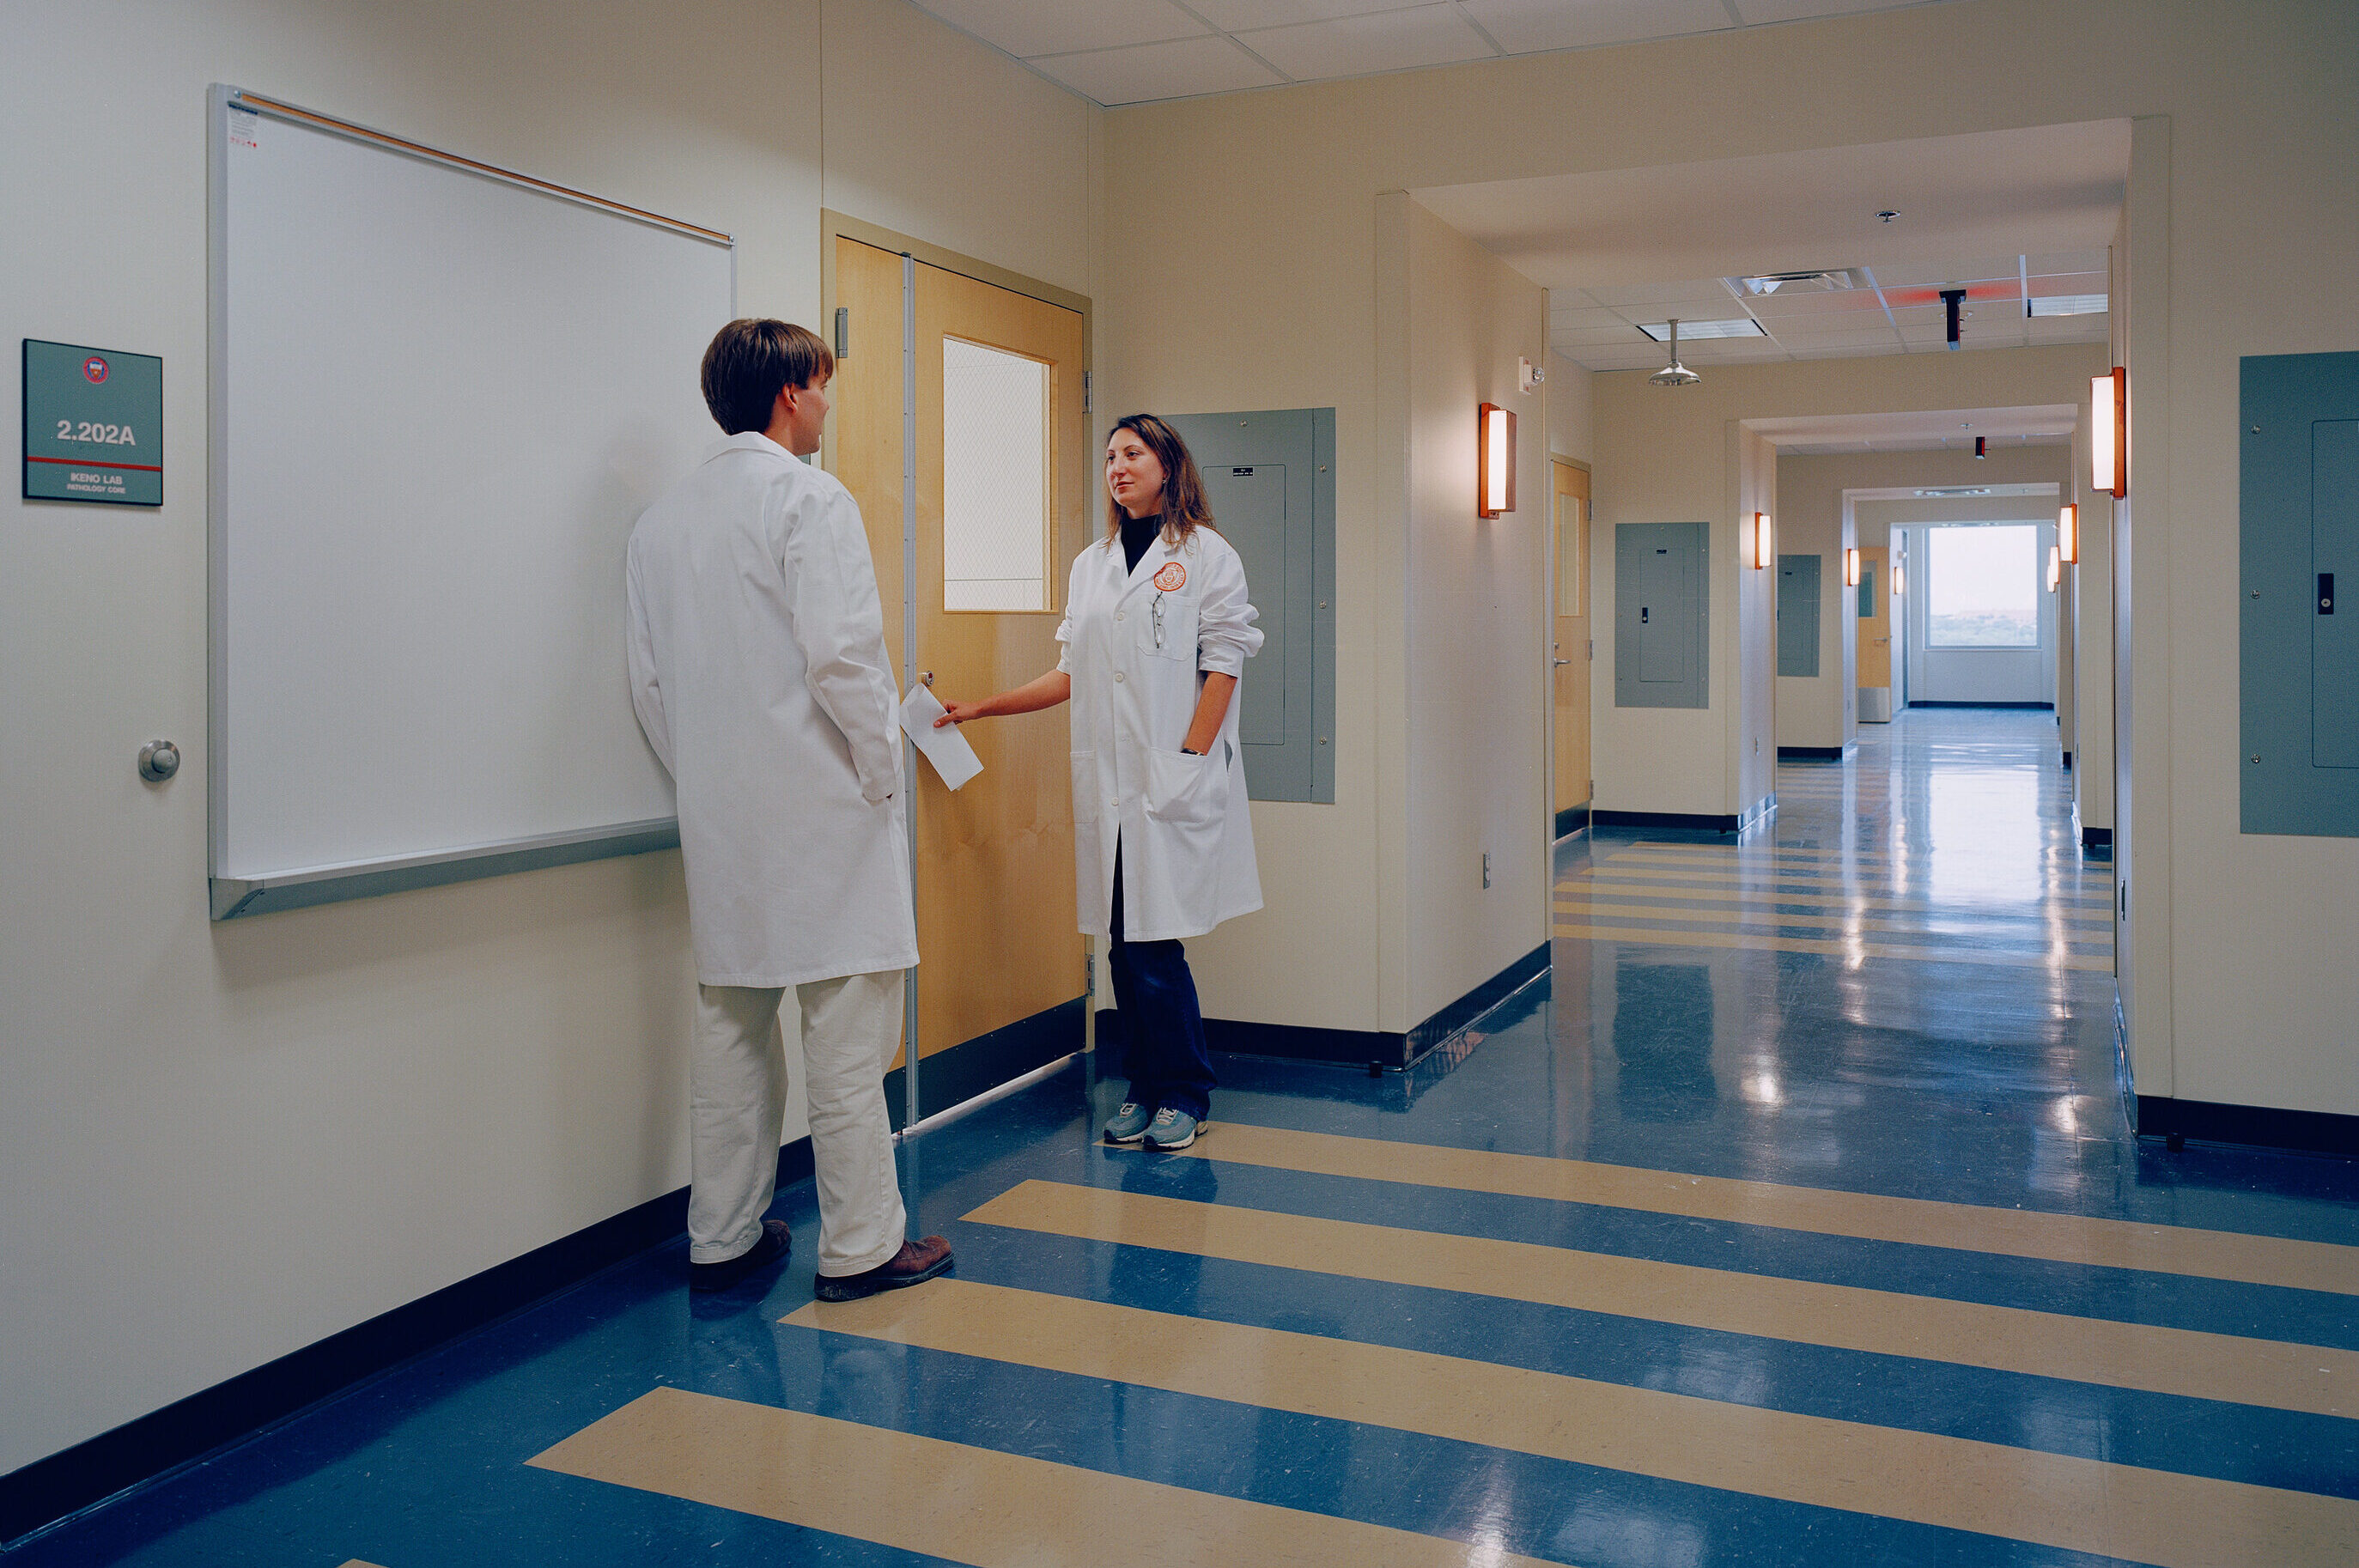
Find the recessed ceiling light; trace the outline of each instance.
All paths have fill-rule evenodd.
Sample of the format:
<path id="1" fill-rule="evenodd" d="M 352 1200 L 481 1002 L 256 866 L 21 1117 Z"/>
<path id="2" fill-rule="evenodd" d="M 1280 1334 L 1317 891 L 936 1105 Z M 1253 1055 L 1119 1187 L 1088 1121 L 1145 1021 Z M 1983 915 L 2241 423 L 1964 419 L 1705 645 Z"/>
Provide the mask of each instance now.
<path id="1" fill-rule="evenodd" d="M 1721 339 L 1767 335 L 1759 322 L 1750 318 L 1716 321 L 1680 321 L 1680 335 L 1685 339 Z M 1637 330 L 1655 342 L 1668 342 L 1670 335 L 1669 322 L 1640 323 Z"/>
<path id="2" fill-rule="evenodd" d="M 2027 315 L 2034 317 L 2070 316 L 2106 312 L 2109 308 L 2109 298 L 2105 293 L 2036 298 L 2028 301 Z"/>
<path id="3" fill-rule="evenodd" d="M 1945 497 L 1986 495 L 1992 494 L 1991 486 L 1978 486 L 1974 487 L 1953 487 L 1918 489 L 1915 494 L 1919 497 Z"/>

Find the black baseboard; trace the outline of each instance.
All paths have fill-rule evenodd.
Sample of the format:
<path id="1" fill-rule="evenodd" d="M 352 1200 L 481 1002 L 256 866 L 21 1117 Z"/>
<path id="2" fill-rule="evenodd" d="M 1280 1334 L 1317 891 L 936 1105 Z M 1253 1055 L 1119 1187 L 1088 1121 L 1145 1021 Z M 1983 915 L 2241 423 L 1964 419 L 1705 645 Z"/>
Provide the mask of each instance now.
<path id="1" fill-rule="evenodd" d="M 1078 997 L 922 1060 L 919 1076 L 919 1119 L 937 1114 L 1083 1047 L 1085 997 Z M 906 1106 L 905 1071 L 897 1068 L 886 1075 L 885 1083 L 889 1116 L 896 1130 L 904 1126 Z"/>
<path id="2" fill-rule="evenodd" d="M 2081 834 L 2082 843 L 2084 849 L 2111 848 L 2114 842 L 2114 829 L 2099 827 L 2082 827 Z"/>
<path id="3" fill-rule="evenodd" d="M 1208 1049 L 1221 1052 L 1360 1066 L 1372 1062 L 1399 1063 L 1407 1059 L 1406 1035 L 1397 1032 L 1279 1025 L 1207 1018 L 1204 1021 Z M 1103 1072 L 1124 1072 L 1122 1051 L 1128 1035 L 1119 1010 L 1106 1009 L 1098 1013 L 1098 1046 Z"/>
<path id="4" fill-rule="evenodd" d="M 1409 1029 L 1407 1038 L 1407 1056 L 1400 1065 L 1407 1066 L 1467 1026 L 1549 968 L 1553 943 L 1546 941 Z"/>
<path id="5" fill-rule="evenodd" d="M 617 1263 L 683 1235 L 689 1191 L 684 1186 L 10 1473 L 0 1478 L 0 1547 L 130 1487 L 162 1475 L 350 1388 L 357 1383 L 489 1324 Z M 782 1187 L 810 1177 L 813 1169 L 810 1143 L 807 1137 L 780 1149 L 777 1177 Z"/>
<path id="6" fill-rule="evenodd" d="M 1590 813 L 1592 826 L 1622 826 L 1690 829 L 1720 833 L 1735 833 L 1743 824 L 1744 819 L 1733 814 L 1722 815 L 1625 811 L 1596 809 Z"/>
<path id="7" fill-rule="evenodd" d="M 1555 813 L 1553 837 L 1560 839 L 1580 831 L 1589 825 L 1592 812 L 1589 804 L 1585 802 L 1578 806 L 1567 808 Z"/>
<path id="8" fill-rule="evenodd" d="M 1404 1070 L 1549 969 L 1552 944 L 1544 942 L 1403 1033 L 1277 1025 L 1207 1018 L 1204 1021 L 1207 1046 L 1214 1051 L 1392 1070 Z M 1118 1009 L 1099 1012 L 1098 1042 L 1105 1072 L 1122 1072 L 1120 1051 L 1128 1035 Z"/>
<path id="9" fill-rule="evenodd" d="M 2359 1116 L 2230 1105 L 2142 1094 L 2136 1096 L 2136 1133 L 2141 1137 L 2162 1137 L 2175 1145 L 2186 1138 L 2359 1158 Z"/>
<path id="10" fill-rule="evenodd" d="M 1912 708 L 1937 708 L 2052 711 L 2055 707 L 2054 702 L 1978 702 L 1939 700 L 1911 700 L 1907 705 Z"/>
<path id="11" fill-rule="evenodd" d="M 2073 753 L 2068 749 L 2061 752 L 2063 770 L 2069 771 L 2072 770 L 2073 757 Z"/>
<path id="12" fill-rule="evenodd" d="M 1842 746 L 1781 746 L 1777 748 L 1778 757 L 1782 760 L 1816 760 L 1840 762 L 1847 755 L 1849 747 Z"/>

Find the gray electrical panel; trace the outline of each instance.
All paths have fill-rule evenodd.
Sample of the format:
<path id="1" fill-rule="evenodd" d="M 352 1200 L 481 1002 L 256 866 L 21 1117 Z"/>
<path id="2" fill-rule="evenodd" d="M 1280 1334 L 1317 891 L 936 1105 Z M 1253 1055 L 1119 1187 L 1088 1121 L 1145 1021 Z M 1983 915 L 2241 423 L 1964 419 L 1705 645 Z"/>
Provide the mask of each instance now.
<path id="1" fill-rule="evenodd" d="M 2241 363 L 2241 827 L 2247 833 L 2359 837 L 2359 613 L 2337 603 L 2337 587 L 2359 580 L 2359 353 L 2245 357 Z"/>
<path id="2" fill-rule="evenodd" d="M 1777 672 L 1780 677 L 1818 677 L 1820 665 L 1820 611 L 1821 556 L 1814 554 L 1787 554 L 1779 556 L 1777 608 L 1778 659 Z"/>
<path id="3" fill-rule="evenodd" d="M 1240 553 L 1265 642 L 1241 682 L 1240 730 L 1250 796 L 1256 800 L 1330 802 L 1334 800 L 1334 409 L 1315 408 L 1165 416 L 1195 457 L 1218 530 Z"/>
<path id="4" fill-rule="evenodd" d="M 1615 705 L 1619 707 L 1708 708 L 1708 527 L 1702 522 L 1617 525 L 1615 531 Z"/>

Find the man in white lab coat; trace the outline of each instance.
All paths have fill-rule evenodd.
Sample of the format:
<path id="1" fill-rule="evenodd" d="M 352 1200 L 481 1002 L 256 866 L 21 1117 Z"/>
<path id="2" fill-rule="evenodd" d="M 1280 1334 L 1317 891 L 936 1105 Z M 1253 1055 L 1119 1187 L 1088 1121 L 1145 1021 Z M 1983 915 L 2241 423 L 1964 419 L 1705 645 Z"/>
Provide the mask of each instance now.
<path id="1" fill-rule="evenodd" d="M 838 479 L 799 460 L 819 450 L 834 358 L 816 334 L 780 321 L 737 320 L 717 333 L 702 362 L 703 396 L 727 437 L 639 519 L 627 546 L 632 699 L 649 743 L 674 777 L 699 991 L 691 1051 L 690 1288 L 723 1290 L 785 1257 L 791 1241 L 785 1223 L 763 1217 L 773 1201 L 788 1080 L 778 1011 L 787 987 L 797 995 L 821 1222 L 816 1295 L 843 1301 L 933 1278 L 951 1262 L 942 1237 L 908 1242 L 881 1078 L 902 1037 L 904 970 L 917 962 L 893 679 L 871 558 L 856 504 Z"/>

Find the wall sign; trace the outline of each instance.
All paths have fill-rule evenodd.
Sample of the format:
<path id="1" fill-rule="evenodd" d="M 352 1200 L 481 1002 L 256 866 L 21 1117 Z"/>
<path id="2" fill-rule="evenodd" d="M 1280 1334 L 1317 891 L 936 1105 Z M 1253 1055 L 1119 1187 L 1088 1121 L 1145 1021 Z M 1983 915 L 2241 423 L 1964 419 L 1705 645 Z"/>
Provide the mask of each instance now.
<path id="1" fill-rule="evenodd" d="M 26 338 L 23 342 L 23 497 L 156 506 L 163 498 L 161 358 Z"/>

